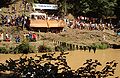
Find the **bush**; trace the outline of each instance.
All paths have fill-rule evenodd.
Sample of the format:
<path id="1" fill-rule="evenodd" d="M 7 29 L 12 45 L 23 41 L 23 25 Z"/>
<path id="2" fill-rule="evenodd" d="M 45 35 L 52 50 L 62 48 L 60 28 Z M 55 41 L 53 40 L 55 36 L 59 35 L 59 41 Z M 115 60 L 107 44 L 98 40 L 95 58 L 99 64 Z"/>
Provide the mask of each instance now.
<path id="1" fill-rule="evenodd" d="M 109 48 L 109 45 L 105 43 L 95 43 L 97 44 L 92 44 L 92 47 L 96 47 L 98 49 L 105 49 Z"/>
<path id="2" fill-rule="evenodd" d="M 4 47 L 0 47 L 0 53 L 8 54 L 9 53 L 13 53 L 15 48 L 13 47 L 11 47 L 7 49 L 7 48 L 3 46 Z"/>
<path id="3" fill-rule="evenodd" d="M 7 53 L 6 47 L 0 47 L 0 53 Z"/>
<path id="4" fill-rule="evenodd" d="M 11 47 L 8 49 L 8 53 L 14 53 L 14 51 L 15 47 Z"/>
<path id="5" fill-rule="evenodd" d="M 29 53 L 33 53 L 34 52 L 30 45 L 27 43 L 23 43 L 19 45 L 14 49 L 14 53 L 25 53 L 25 54 Z"/>
<path id="6" fill-rule="evenodd" d="M 106 44 L 101 44 L 100 46 L 99 44 L 99 49 L 107 49 L 108 47 L 108 45 Z"/>
<path id="7" fill-rule="evenodd" d="M 44 45 L 40 45 L 38 48 L 38 52 L 51 52 L 52 51 L 51 47 L 46 46 Z"/>
<path id="8" fill-rule="evenodd" d="M 64 42 L 62 42 L 62 44 L 55 47 L 55 51 L 61 51 L 59 52 L 64 51 L 70 50 L 70 47 L 66 46 L 66 43 Z"/>
<path id="9" fill-rule="evenodd" d="M 55 46 L 55 51 L 62 51 L 64 49 L 60 46 Z"/>

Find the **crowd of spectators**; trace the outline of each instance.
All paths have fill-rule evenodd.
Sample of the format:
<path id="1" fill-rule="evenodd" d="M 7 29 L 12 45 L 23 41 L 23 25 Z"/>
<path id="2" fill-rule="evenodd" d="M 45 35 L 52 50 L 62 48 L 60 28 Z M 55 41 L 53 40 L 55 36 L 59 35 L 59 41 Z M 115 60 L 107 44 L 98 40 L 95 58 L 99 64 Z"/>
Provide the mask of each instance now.
<path id="1" fill-rule="evenodd" d="M 24 33 L 24 37 L 25 41 L 27 39 L 30 43 L 31 41 L 36 42 L 37 38 L 37 34 L 33 32 L 34 33 L 30 32 L 28 33 Z"/>
<path id="2" fill-rule="evenodd" d="M 1 14 L 0 16 L 1 20 L 1 25 L 2 27 L 7 26 L 25 26 L 27 18 L 26 15 L 24 18 L 24 15 L 20 16 L 21 15 L 16 16 L 18 15 L 5 15 L 5 16 Z"/>
<path id="3" fill-rule="evenodd" d="M 3 41 L 9 42 L 12 41 L 12 35 L 10 34 L 1 32 L 0 35 L 0 39 L 1 43 Z"/>
<path id="4" fill-rule="evenodd" d="M 100 30 L 109 29 L 110 30 L 114 28 L 113 24 L 112 23 L 108 23 L 98 22 L 98 19 L 96 18 L 92 18 L 80 16 L 79 15 L 76 19 L 72 20 L 66 20 L 67 26 L 70 28 L 77 28 L 81 30 L 85 30 L 83 29 L 88 30 Z"/>
<path id="5" fill-rule="evenodd" d="M 33 32 L 25 33 L 23 34 L 23 38 L 22 36 L 17 34 L 16 35 L 8 34 L 10 33 L 5 33 L 1 32 L 0 35 L 0 41 L 3 42 L 1 41 L 9 42 L 13 41 L 14 42 L 13 40 L 15 40 L 16 43 L 19 43 L 23 40 L 28 40 L 30 42 L 36 42 L 37 38 L 37 34 Z"/>
<path id="6" fill-rule="evenodd" d="M 0 24 L 3 26 L 1 27 L 6 26 L 16 26 L 25 25 L 27 17 L 25 16 L 25 12 L 30 12 L 31 10 L 30 6 L 31 7 L 32 6 L 31 3 L 27 3 L 27 1 L 26 0 L 22 0 L 21 2 L 15 4 L 9 5 L 8 6 L 5 10 L 1 9 L 0 18 L 1 22 L 0 20 Z M 16 2 L 16 0 L 12 1 L 15 2 Z"/>
<path id="7" fill-rule="evenodd" d="M 69 28 L 73 28 L 73 29 L 77 28 L 81 30 L 101 30 L 101 31 L 105 29 L 111 30 L 114 29 L 114 25 L 113 27 L 112 23 L 108 23 L 98 22 L 98 19 L 97 18 L 93 18 L 87 17 L 79 16 L 73 20 L 68 20 L 67 18 L 66 23 Z M 2 27 L 6 26 L 10 27 L 8 26 L 26 26 L 27 22 L 27 17 L 23 15 L 20 15 L 16 14 L 16 5 L 13 5 L 11 9 L 9 7 L 8 9 L 8 14 L 5 15 L 1 14 L 0 15 L 0 19 L 1 19 L 0 23 Z M 26 0 L 22 0 L 22 3 L 20 3 L 19 8 L 19 9 L 21 12 L 23 8 L 25 11 L 30 11 L 30 6 L 32 6 L 28 3 L 24 1 Z M 36 35 L 35 33 L 27 33 L 23 35 L 27 35 L 26 36 L 27 39 L 28 37 L 29 41 L 36 41 L 37 36 Z M 4 39 L 3 36 L 5 33 L 3 35 L 3 32 L 1 32 L 0 35 L 0 40 L 3 41 L 3 40 L 7 41 L 11 41 L 12 36 L 10 35 L 9 37 L 7 32 Z M 47 16 L 48 21 L 49 20 L 53 19 L 58 20 L 59 18 L 59 16 L 55 16 L 54 14 L 50 16 Z M 19 43 L 21 40 L 19 35 L 18 34 L 15 38 L 16 43 Z M 9 12 L 11 11 L 13 14 L 10 14 Z M 38 17 L 41 18 L 46 18 L 44 17 Z"/>

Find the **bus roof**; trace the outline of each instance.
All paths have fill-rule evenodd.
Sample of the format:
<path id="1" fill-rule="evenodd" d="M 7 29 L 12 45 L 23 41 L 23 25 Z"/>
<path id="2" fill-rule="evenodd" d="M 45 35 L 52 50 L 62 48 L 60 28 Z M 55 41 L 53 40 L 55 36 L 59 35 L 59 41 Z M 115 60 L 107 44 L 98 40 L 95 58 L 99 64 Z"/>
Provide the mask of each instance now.
<path id="1" fill-rule="evenodd" d="M 30 16 L 31 18 L 31 15 L 43 16 L 45 16 L 46 19 L 46 14 L 44 13 L 31 13 Z"/>
<path id="2" fill-rule="evenodd" d="M 45 15 L 46 17 L 46 14 L 44 13 L 32 13 L 29 15 Z"/>

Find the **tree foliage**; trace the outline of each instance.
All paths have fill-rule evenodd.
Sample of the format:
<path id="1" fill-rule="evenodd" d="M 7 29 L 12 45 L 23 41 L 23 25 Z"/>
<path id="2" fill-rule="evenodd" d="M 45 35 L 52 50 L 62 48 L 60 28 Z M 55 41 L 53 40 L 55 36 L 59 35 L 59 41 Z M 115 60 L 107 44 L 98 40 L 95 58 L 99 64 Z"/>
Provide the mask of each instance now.
<path id="1" fill-rule="evenodd" d="M 72 13 L 73 15 L 77 16 L 81 14 L 84 15 L 82 14 L 86 15 L 87 13 L 90 14 L 90 13 L 97 14 L 97 18 L 98 17 L 106 16 L 104 17 L 113 16 L 114 15 L 114 11 L 116 4 L 117 6 L 117 1 L 115 0 L 74 0 L 76 1 L 72 0 L 58 0 L 57 2 L 59 6 L 59 8 L 61 12 L 65 12 L 65 7 L 67 10 L 66 12 L 68 13 Z"/>
<path id="2" fill-rule="evenodd" d="M 118 0 L 117 0 L 117 4 L 115 8 L 115 14 L 118 18 L 119 20 L 120 18 L 120 1 Z"/>
<path id="3" fill-rule="evenodd" d="M 10 4 L 14 3 L 15 2 L 19 0 L 0 0 L 0 9 L 2 7 L 6 7 Z"/>
<path id="4" fill-rule="evenodd" d="M 27 2 L 34 3 L 32 2 L 39 3 L 51 3 L 58 4 L 59 13 L 66 14 L 70 13 L 74 15 L 74 16 L 83 15 L 87 16 L 98 17 L 100 18 L 104 16 L 105 17 L 113 16 L 115 15 L 120 18 L 120 9 L 119 11 L 120 7 L 120 1 L 118 0 L 26 0 Z M 9 2 L 16 1 L 14 0 L 1 0 L 0 3 L 1 6 L 3 6 L 9 3 Z"/>

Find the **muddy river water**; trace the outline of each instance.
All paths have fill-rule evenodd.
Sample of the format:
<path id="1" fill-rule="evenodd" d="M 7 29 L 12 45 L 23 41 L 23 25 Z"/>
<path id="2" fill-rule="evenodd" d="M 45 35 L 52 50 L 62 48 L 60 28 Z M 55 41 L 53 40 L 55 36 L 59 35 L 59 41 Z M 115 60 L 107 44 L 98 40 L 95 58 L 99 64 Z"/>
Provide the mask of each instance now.
<path id="1" fill-rule="evenodd" d="M 114 77 L 108 77 L 111 78 L 115 78 L 117 76 L 119 76 L 120 78 L 120 49 L 108 49 L 104 50 L 97 50 L 95 54 L 92 50 L 91 52 L 86 51 L 82 51 L 76 50 L 78 51 L 73 51 L 69 52 L 69 53 L 66 58 L 67 58 L 67 61 L 70 67 L 74 70 L 75 70 L 80 67 L 84 65 L 82 64 L 85 63 L 87 59 L 91 59 L 96 60 L 97 59 L 100 63 L 101 61 L 102 66 L 98 67 L 98 70 L 102 70 L 103 68 L 106 64 L 106 62 L 108 62 L 114 60 L 116 60 L 114 61 L 118 63 L 118 64 L 116 68 L 116 70 L 114 76 Z M 22 55 L 20 54 L 0 54 L 0 63 L 6 62 L 4 61 L 8 59 L 10 58 L 15 59 L 16 59 L 20 57 Z M 36 54 L 29 54 L 26 56 L 31 57 L 29 56 L 33 56 Z M 41 53 L 38 53 L 38 55 L 41 55 Z"/>

